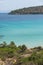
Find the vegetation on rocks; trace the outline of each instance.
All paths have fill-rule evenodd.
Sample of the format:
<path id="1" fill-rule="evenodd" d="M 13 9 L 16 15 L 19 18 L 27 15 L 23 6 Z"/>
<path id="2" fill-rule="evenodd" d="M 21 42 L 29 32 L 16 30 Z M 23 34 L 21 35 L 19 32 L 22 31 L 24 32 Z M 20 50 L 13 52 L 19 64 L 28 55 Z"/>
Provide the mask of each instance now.
<path id="1" fill-rule="evenodd" d="M 0 43 L 0 65 L 2 64 L 3 65 L 43 65 L 43 48 L 39 46 L 40 47 L 37 47 L 29 49 L 24 45 L 21 45 L 17 47 L 13 41 L 11 41 L 10 44 L 8 44 L 5 42 L 4 41 L 1 45 Z"/>
<path id="2" fill-rule="evenodd" d="M 36 6 L 34 7 L 30 7 L 19 9 L 11 11 L 9 14 L 21 14 L 19 15 L 24 14 L 43 14 L 43 6 Z"/>

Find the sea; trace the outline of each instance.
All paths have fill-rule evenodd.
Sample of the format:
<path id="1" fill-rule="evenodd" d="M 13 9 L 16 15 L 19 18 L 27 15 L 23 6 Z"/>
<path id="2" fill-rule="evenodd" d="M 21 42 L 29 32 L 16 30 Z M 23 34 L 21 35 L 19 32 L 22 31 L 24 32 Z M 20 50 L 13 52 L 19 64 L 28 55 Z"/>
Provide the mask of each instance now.
<path id="1" fill-rule="evenodd" d="M 7 13 L 0 13 L 0 43 L 3 43 L 4 41 L 8 44 L 12 41 L 14 41 L 17 46 L 19 45 L 23 45 L 24 44 L 29 48 L 37 47 L 38 46 L 42 46 L 43 48 L 43 15 L 39 14 L 34 15 L 36 14 L 33 14 L 29 15 L 31 14 L 25 15 L 10 15 Z"/>

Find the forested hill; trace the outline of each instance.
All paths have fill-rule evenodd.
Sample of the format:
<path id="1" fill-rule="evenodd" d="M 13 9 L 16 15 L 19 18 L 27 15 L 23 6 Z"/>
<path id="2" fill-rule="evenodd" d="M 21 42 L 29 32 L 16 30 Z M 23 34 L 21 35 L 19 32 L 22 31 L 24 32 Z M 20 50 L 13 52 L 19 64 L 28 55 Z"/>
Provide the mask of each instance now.
<path id="1" fill-rule="evenodd" d="M 11 14 L 43 14 L 43 6 L 35 6 L 33 7 L 24 8 L 20 9 L 14 10 L 8 13 Z"/>

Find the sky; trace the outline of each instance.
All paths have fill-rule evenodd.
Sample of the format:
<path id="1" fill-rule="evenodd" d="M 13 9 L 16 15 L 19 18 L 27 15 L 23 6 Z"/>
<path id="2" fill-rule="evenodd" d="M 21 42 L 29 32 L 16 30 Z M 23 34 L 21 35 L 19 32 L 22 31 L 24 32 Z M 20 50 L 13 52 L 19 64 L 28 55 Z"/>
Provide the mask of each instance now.
<path id="1" fill-rule="evenodd" d="M 9 11 L 13 10 L 26 7 L 36 6 L 43 5 L 43 0 L 0 0 L 0 12 L 11 12 Z"/>

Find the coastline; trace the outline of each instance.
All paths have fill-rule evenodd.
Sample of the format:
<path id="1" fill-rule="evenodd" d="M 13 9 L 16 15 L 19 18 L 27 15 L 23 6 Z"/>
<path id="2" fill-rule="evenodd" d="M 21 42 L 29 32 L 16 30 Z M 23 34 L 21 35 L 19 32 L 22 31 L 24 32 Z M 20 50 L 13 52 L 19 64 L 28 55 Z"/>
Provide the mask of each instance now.
<path id="1" fill-rule="evenodd" d="M 43 44 L 43 15 L 28 15 L 30 16 L 26 15 L 27 16 L 24 15 L 20 16 L 22 15 L 17 16 L 19 15 L 14 15 L 14 16 L 6 14 L 5 16 L 5 14 L 1 14 L 0 17 L 0 36 L 1 34 L 0 43 L 3 43 L 1 42 L 6 41 L 9 45 L 10 41 L 13 41 L 17 44 L 15 45 L 20 45 L 24 44 L 28 47 L 36 47 L 34 46 L 38 47 L 36 46 L 42 46 Z"/>
<path id="2" fill-rule="evenodd" d="M 22 65 L 23 64 L 23 65 L 25 64 L 28 65 L 28 64 L 31 65 L 31 61 L 33 65 L 35 64 L 35 65 L 37 65 L 37 64 L 40 65 L 41 64 L 42 65 L 43 63 L 42 61 L 43 61 L 43 47 L 39 46 L 39 47 L 34 47 L 34 48 L 31 48 L 29 49 L 26 47 L 26 45 L 20 45 L 20 46 L 16 46 L 15 43 L 12 41 L 10 42 L 10 44 L 8 44 L 6 42 L 3 42 L 3 44 L 0 44 L 0 63 L 1 65 L 20 65 L 21 64 Z M 40 62 L 39 62 L 39 59 L 41 59 Z M 1 52 L 2 50 L 3 52 Z M 38 61 L 37 63 L 36 61 Z M 40 55 L 41 55 L 41 56 Z M 35 61 L 34 60 L 35 60 Z M 35 63 L 34 63 L 35 62 Z M 39 63 L 39 64 L 38 63 Z"/>
<path id="3" fill-rule="evenodd" d="M 30 7 L 24 8 L 13 10 L 7 14 L 15 15 L 14 14 L 18 15 L 17 14 L 21 15 L 24 14 L 43 14 L 43 6 L 33 6 L 35 7 Z"/>

